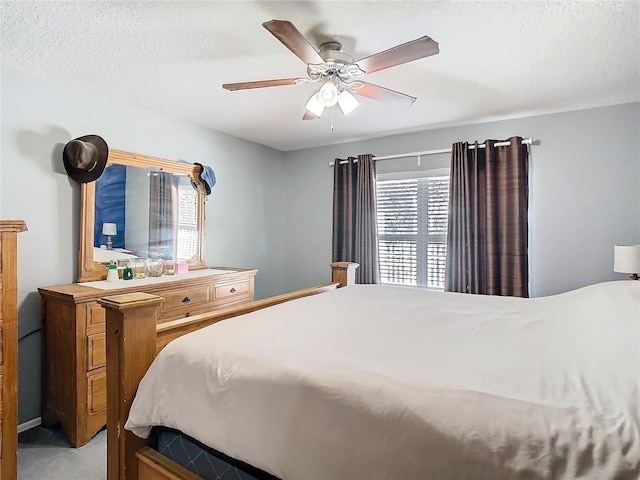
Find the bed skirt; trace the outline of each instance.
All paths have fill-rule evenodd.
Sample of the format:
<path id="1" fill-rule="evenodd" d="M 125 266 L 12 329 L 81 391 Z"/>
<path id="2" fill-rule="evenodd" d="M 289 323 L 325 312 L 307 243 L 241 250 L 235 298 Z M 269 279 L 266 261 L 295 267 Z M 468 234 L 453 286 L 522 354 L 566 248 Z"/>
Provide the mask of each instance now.
<path id="1" fill-rule="evenodd" d="M 176 430 L 165 428 L 157 428 L 158 440 L 158 452 L 206 480 L 278 480 L 276 477 L 255 467 L 227 456 Z"/>

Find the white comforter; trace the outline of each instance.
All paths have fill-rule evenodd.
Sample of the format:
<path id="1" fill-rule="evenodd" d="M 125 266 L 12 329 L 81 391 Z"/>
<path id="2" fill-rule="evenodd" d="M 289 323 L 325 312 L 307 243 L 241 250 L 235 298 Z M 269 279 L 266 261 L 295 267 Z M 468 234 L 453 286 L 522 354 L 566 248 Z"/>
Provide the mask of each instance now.
<path id="1" fill-rule="evenodd" d="M 125 427 L 144 437 L 155 424 L 173 427 L 222 452 L 285 479 L 441 479 L 562 478 L 619 479 L 640 477 L 639 351 L 640 281 L 606 282 L 556 296 L 530 299 L 467 295 L 378 286 L 354 286 L 295 301 L 221 322 L 173 341 L 160 352 L 140 386 Z"/>

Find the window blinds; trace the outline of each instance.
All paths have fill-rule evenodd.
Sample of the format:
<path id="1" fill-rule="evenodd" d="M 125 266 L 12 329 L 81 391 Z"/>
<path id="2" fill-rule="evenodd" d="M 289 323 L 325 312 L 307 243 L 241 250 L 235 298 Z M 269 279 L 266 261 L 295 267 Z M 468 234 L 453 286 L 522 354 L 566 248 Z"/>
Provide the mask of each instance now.
<path id="1" fill-rule="evenodd" d="M 449 176 L 435 176 L 431 177 L 396 180 L 381 180 L 377 182 L 377 212 L 381 282 L 388 284 L 424 287 L 443 290 L 446 253 L 446 242 Z"/>

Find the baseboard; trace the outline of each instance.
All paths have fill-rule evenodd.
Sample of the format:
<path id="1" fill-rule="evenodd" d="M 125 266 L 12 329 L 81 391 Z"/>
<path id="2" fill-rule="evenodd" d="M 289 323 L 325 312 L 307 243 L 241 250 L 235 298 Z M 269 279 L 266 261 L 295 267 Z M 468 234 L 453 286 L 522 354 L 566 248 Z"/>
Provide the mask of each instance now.
<path id="1" fill-rule="evenodd" d="M 28 421 L 18 425 L 18 433 L 20 433 L 40 425 L 41 423 L 41 416 L 36 418 Z"/>

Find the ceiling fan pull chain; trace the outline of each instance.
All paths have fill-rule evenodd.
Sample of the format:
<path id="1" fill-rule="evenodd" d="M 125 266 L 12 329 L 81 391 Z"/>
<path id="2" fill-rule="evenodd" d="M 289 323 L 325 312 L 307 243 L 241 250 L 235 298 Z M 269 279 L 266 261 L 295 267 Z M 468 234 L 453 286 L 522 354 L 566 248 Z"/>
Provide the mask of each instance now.
<path id="1" fill-rule="evenodd" d="M 332 106 L 331 109 L 331 130 L 333 133 L 334 129 L 334 114 L 333 116 L 334 110 L 334 106 Z"/>

